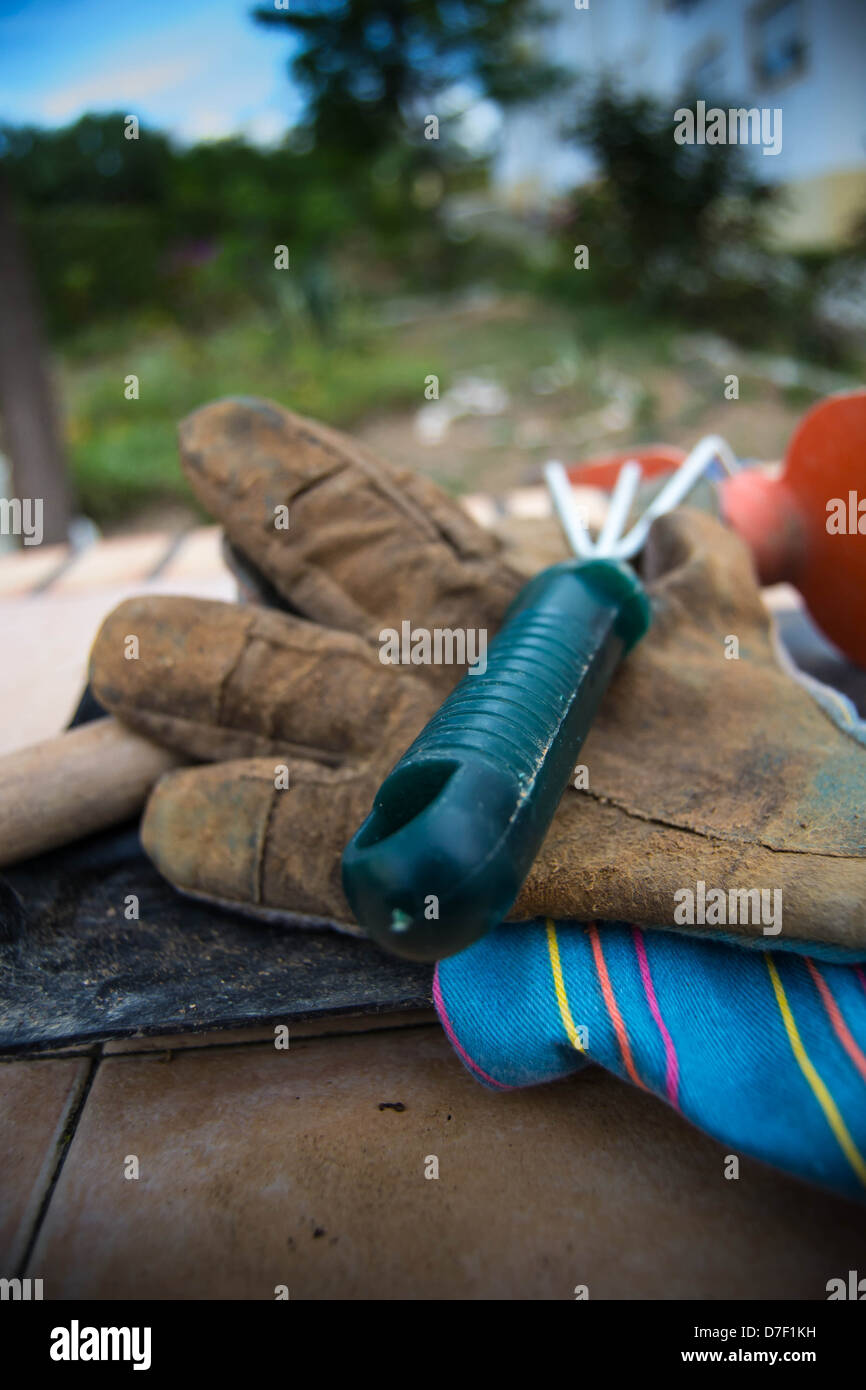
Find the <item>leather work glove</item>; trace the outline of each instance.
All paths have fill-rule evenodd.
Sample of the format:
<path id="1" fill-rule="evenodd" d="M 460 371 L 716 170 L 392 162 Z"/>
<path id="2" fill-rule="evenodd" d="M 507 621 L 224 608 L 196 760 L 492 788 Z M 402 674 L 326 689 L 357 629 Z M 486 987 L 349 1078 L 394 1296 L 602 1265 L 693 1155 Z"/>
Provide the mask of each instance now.
<path id="1" fill-rule="evenodd" d="M 341 851 L 366 815 L 381 782 L 463 672 L 456 665 L 385 665 L 378 658 L 382 631 L 410 627 L 494 631 L 525 578 L 519 559 L 427 480 L 383 464 L 346 436 L 269 403 L 243 399 L 207 405 L 180 425 L 181 462 L 194 490 L 241 557 L 266 577 L 285 609 L 148 595 L 125 602 L 107 618 L 92 649 L 91 682 L 98 700 L 122 721 L 196 764 L 164 775 L 150 797 L 142 823 L 142 843 L 160 871 L 181 891 L 247 910 L 357 931 L 339 881 Z M 567 789 L 547 837 L 511 917 L 624 921 L 776 945 L 822 942 L 854 950 L 866 948 L 866 750 L 846 735 L 775 660 L 769 623 L 742 542 L 712 518 L 684 509 L 655 521 L 641 564 L 654 612 L 653 626 L 616 673 L 580 756 L 589 785 Z M 782 911 L 767 933 L 765 921 L 676 921 L 677 902 L 701 884 L 708 890 L 781 890 Z M 125 637 L 139 637 L 139 660 L 125 660 Z"/>

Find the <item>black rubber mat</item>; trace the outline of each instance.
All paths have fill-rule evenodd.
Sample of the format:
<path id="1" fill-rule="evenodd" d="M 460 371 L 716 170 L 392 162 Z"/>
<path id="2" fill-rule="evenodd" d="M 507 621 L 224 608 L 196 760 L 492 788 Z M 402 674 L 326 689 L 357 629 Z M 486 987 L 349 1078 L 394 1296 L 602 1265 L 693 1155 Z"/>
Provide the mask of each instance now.
<path id="1" fill-rule="evenodd" d="M 181 897 L 156 873 L 140 848 L 135 824 L 14 866 L 0 880 L 0 1052 L 14 1052 L 142 1034 L 177 1033 L 195 1029 L 235 1027 L 345 1013 L 392 1011 L 430 1006 L 431 968 L 390 958 L 371 943 L 329 930 L 267 925 Z M 133 894 L 138 900 L 139 920 L 127 920 L 124 905 Z"/>

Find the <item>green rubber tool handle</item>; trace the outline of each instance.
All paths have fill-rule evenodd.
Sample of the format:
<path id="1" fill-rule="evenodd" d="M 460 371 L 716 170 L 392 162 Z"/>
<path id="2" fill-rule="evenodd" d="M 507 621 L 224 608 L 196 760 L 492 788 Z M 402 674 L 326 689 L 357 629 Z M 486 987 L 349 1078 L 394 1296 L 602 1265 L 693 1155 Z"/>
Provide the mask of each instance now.
<path id="1" fill-rule="evenodd" d="M 569 560 L 541 572 L 518 594 L 488 651 L 486 668 L 468 672 L 380 786 L 372 810 L 347 847 L 342 858 L 343 888 L 360 925 L 388 951 L 416 960 L 436 960 L 460 951 L 505 919 L 540 848 L 605 689 L 622 655 L 645 633 L 650 621 L 650 602 L 630 567 L 609 558 Z"/>

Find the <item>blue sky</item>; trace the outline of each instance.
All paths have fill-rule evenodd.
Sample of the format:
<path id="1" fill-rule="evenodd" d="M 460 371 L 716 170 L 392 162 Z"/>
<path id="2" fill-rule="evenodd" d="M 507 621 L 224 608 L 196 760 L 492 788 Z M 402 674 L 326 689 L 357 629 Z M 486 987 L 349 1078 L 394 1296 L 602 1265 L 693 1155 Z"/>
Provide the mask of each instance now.
<path id="1" fill-rule="evenodd" d="M 278 137 L 297 118 L 301 105 L 287 78 L 287 63 L 292 47 L 292 36 L 254 23 L 250 15 L 255 0 L 0 0 L 0 123 L 64 125 L 87 111 L 123 111 L 186 141 L 215 138 L 238 131 L 263 144 Z"/>

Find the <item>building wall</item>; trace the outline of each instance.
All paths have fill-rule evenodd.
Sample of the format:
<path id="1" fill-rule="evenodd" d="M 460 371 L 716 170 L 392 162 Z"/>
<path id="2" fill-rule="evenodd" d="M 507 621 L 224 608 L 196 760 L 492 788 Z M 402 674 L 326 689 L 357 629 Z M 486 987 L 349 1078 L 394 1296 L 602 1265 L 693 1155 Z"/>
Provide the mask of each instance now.
<path id="1" fill-rule="evenodd" d="M 589 0 L 589 9 L 580 9 L 564 8 L 545 42 L 553 58 L 590 80 L 606 71 L 616 75 L 626 92 L 645 91 L 671 104 L 671 125 L 678 100 L 687 90 L 711 104 L 770 107 L 782 110 L 782 151 L 764 156 L 759 146 L 749 147 L 749 156 L 761 178 L 789 186 L 791 208 L 779 229 L 783 240 L 813 244 L 843 239 L 858 209 L 866 209 L 866 0 L 788 0 L 783 10 L 779 0 Z M 591 160 L 566 145 L 557 134 L 562 123 L 577 115 L 579 95 L 573 94 L 538 111 L 508 116 L 498 171 L 502 187 L 523 203 L 545 198 L 593 177 Z M 805 48 L 802 65 L 777 78 L 759 70 L 760 54 L 773 34 L 800 33 Z"/>

